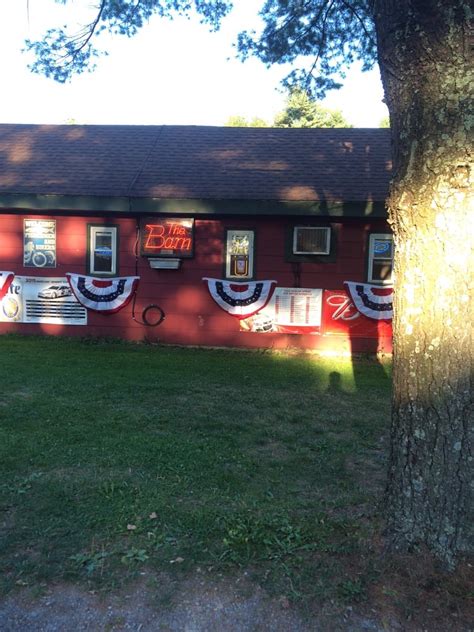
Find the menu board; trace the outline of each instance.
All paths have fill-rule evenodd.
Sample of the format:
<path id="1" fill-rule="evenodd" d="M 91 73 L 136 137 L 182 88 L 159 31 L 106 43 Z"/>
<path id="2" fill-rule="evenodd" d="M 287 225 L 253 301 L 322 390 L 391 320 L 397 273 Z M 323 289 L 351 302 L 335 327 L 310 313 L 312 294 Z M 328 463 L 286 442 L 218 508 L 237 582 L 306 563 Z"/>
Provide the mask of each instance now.
<path id="1" fill-rule="evenodd" d="M 272 297 L 267 306 L 251 317 L 240 321 L 241 329 L 245 331 L 260 333 L 269 333 L 273 332 L 297 334 L 319 334 L 321 326 L 322 300 L 322 289 L 304 288 L 294 288 L 276 287 Z"/>

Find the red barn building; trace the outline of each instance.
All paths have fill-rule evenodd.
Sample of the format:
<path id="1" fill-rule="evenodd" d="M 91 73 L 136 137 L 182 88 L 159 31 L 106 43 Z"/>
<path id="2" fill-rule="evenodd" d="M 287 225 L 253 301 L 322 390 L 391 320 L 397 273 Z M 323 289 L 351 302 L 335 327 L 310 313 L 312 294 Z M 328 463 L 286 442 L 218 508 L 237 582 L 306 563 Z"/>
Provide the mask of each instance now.
<path id="1" fill-rule="evenodd" d="M 391 167 L 389 131 L 381 129 L 293 129 L 180 126 L 84 126 L 0 125 L 0 333 L 10 332 L 113 337 L 176 344 L 262 348 L 297 348 L 333 351 L 366 352 L 391 351 L 390 301 L 393 247 L 385 206 Z"/>

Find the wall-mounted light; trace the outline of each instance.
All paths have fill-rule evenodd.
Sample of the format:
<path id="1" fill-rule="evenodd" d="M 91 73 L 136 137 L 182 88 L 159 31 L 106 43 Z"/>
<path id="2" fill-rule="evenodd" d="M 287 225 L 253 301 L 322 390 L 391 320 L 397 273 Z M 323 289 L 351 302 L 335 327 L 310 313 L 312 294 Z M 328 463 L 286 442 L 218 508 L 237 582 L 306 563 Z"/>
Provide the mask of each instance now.
<path id="1" fill-rule="evenodd" d="M 177 258 L 149 258 L 149 264 L 152 269 L 178 269 L 181 263 L 181 259 Z"/>

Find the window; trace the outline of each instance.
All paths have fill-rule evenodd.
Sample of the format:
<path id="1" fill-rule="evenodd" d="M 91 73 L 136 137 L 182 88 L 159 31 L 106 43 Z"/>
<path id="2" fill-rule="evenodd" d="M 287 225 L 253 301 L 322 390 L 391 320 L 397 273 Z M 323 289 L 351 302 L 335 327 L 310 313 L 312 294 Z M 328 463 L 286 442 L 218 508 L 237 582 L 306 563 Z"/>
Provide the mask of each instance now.
<path id="1" fill-rule="evenodd" d="M 88 263 L 87 267 L 90 274 L 103 275 L 115 275 L 118 271 L 118 226 L 108 226 L 88 225 Z"/>
<path id="2" fill-rule="evenodd" d="M 296 226 L 293 231 L 293 254 L 304 255 L 329 255 L 330 251 L 330 241 L 331 231 L 330 227 L 310 227 Z"/>
<path id="3" fill-rule="evenodd" d="M 393 257 L 394 251 L 393 238 L 391 234 L 371 234 L 369 238 L 368 282 L 387 284 L 393 283 Z"/>
<path id="4" fill-rule="evenodd" d="M 228 230 L 226 238 L 226 258 L 225 262 L 226 268 L 226 278 L 240 280 L 251 279 L 254 275 L 254 230 Z"/>

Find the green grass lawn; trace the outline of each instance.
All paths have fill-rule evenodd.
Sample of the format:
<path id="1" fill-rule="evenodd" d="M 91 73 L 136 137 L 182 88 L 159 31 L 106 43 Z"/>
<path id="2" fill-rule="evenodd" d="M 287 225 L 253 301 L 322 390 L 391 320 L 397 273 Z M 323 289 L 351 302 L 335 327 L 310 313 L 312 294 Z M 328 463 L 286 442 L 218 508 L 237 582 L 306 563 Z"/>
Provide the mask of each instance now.
<path id="1" fill-rule="evenodd" d="M 1 368 L 0 373 L 0 590 L 59 581 L 81 581 L 98 588 L 116 587 L 146 569 L 181 574 L 196 570 L 224 572 L 238 566 L 251 569 L 252 576 L 269 590 L 296 599 L 316 598 L 350 600 L 362 598 L 374 572 L 369 551 L 377 525 L 377 507 L 384 485 L 385 437 L 389 422 L 389 366 L 366 360 L 358 361 L 249 352 L 185 349 L 116 343 L 7 336 L 0 337 Z"/>

